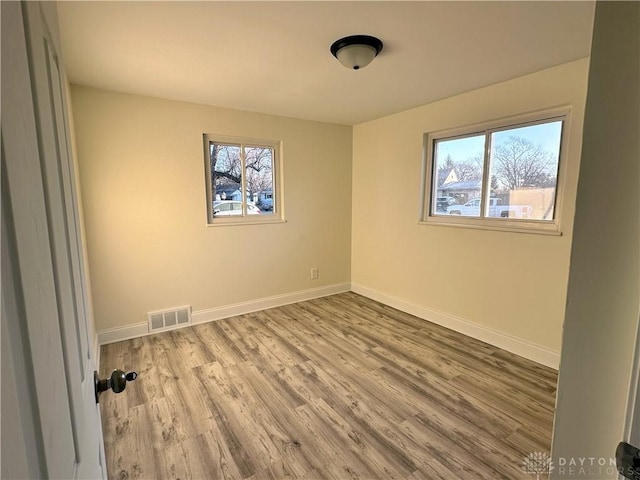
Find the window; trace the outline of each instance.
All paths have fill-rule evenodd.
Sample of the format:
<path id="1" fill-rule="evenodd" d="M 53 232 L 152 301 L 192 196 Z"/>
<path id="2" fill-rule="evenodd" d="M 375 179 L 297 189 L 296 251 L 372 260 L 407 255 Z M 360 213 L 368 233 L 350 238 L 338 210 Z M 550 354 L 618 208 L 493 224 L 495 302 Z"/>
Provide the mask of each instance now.
<path id="1" fill-rule="evenodd" d="M 424 186 L 423 221 L 429 223 L 511 230 L 534 230 L 559 233 L 558 210 L 561 191 L 559 180 L 561 169 L 562 140 L 569 111 L 565 109 L 481 126 L 425 135 L 426 147 Z"/>
<path id="2" fill-rule="evenodd" d="M 207 208 L 209 224 L 268 223 L 276 221 L 282 221 L 281 186 L 278 176 L 280 172 L 280 143 L 273 141 L 234 138 L 204 135 L 207 182 Z"/>

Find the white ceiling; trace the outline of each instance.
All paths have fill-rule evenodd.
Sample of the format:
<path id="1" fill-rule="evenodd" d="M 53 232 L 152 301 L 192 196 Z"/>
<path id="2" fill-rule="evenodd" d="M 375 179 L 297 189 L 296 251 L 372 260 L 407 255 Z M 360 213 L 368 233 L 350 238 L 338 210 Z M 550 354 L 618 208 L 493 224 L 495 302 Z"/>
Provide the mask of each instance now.
<path id="1" fill-rule="evenodd" d="M 356 124 L 580 58 L 589 56 L 594 6 L 593 2 L 410 2 L 344 1 L 322 2 L 60 2 L 58 7 L 64 62 L 71 82 L 117 91 L 342 124 Z M 382 53 L 367 68 L 354 72 L 342 66 L 328 51 L 332 41 L 351 34 L 377 35 L 385 44 Z"/>

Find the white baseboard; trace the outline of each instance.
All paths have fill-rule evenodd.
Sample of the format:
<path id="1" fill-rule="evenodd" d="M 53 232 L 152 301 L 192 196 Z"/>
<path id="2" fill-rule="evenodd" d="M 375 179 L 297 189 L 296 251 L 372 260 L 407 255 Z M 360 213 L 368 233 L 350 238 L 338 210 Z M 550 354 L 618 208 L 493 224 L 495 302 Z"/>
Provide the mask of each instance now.
<path id="1" fill-rule="evenodd" d="M 208 322 L 245 314 L 266 309 L 326 296 L 350 291 L 350 283 L 340 283 L 263 298 L 209 309 L 192 312 L 192 324 L 196 324 Z M 116 342 L 144 336 L 149 334 L 147 321 L 134 324 L 98 331 L 99 346 Z"/>
<path id="2" fill-rule="evenodd" d="M 343 283 L 341 284 L 335 284 L 317 288 L 304 290 L 260 299 L 256 300 L 203 310 L 192 313 L 192 323 L 195 324 L 213 321 L 285 305 L 350 291 L 350 283 Z"/>
<path id="3" fill-rule="evenodd" d="M 104 345 L 116 342 L 140 337 L 149 334 L 147 322 L 142 322 L 134 324 L 121 327 L 117 327 L 98 331 L 98 337 L 99 345 Z"/>
<path id="4" fill-rule="evenodd" d="M 352 291 L 402 311 L 484 342 L 549 367 L 558 370 L 560 359 L 560 353 L 550 349 L 502 332 L 486 327 L 462 318 L 416 305 L 401 299 L 352 282 L 351 287 Z"/>

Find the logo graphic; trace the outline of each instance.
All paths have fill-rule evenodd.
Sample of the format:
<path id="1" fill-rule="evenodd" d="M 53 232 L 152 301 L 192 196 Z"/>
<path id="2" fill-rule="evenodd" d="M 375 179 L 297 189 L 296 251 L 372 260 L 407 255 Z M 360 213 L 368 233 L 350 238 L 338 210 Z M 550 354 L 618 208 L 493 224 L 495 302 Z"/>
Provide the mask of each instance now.
<path id="1" fill-rule="evenodd" d="M 540 475 L 551 473 L 554 468 L 552 460 L 546 452 L 532 452 L 525 457 L 523 463 L 522 468 L 525 473 L 536 475 L 536 480 L 540 480 Z"/>

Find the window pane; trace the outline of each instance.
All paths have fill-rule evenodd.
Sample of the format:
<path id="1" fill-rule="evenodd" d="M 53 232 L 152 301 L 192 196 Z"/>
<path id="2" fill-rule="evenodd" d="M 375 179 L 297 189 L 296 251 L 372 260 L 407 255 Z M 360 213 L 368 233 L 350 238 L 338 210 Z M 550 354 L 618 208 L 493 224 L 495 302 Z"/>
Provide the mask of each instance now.
<path id="1" fill-rule="evenodd" d="M 234 209 L 231 205 L 232 201 L 242 201 L 242 168 L 240 154 L 240 146 L 236 145 L 231 145 L 217 144 L 212 142 L 210 145 L 210 150 L 212 197 L 214 205 L 214 216 L 242 215 L 242 209 Z"/>
<path id="2" fill-rule="evenodd" d="M 272 148 L 251 146 L 244 146 L 247 197 L 249 202 L 248 215 L 257 214 L 274 214 L 273 189 L 274 185 L 273 170 L 274 153 Z"/>
<path id="3" fill-rule="evenodd" d="M 491 136 L 490 175 L 490 198 L 486 205 L 486 216 L 495 217 L 528 219 L 553 221 L 554 215 L 562 125 L 563 121 L 552 122 L 494 132 Z"/>
<path id="4" fill-rule="evenodd" d="M 485 135 L 479 135 L 464 138 L 436 140 L 434 147 L 434 163 L 433 186 L 432 190 L 436 193 L 432 199 L 430 210 L 432 215 L 458 215 L 476 217 L 480 217 L 480 202 L 482 186 L 483 168 L 483 156 L 485 141 Z"/>

